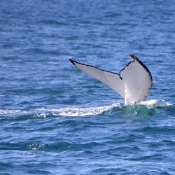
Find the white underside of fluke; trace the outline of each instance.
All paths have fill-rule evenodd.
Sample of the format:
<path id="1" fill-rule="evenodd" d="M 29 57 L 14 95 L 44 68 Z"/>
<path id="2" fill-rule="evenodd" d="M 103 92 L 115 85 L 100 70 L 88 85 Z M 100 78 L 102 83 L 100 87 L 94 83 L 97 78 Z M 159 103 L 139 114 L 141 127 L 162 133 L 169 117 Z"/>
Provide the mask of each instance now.
<path id="1" fill-rule="evenodd" d="M 133 103 L 132 100 L 131 96 L 127 83 L 125 83 L 125 105 L 132 104 Z"/>
<path id="2" fill-rule="evenodd" d="M 152 85 L 152 78 L 151 74 L 146 66 L 137 58 L 135 59 L 133 58 L 134 60 L 130 62 L 121 70 L 119 74 L 112 72 L 103 70 L 93 66 L 85 64 L 80 63 L 71 59 L 70 60 L 75 66 L 84 72 L 100 81 L 108 86 L 115 91 L 121 96 L 125 99 L 125 105 L 132 104 L 145 100 L 149 93 Z"/>

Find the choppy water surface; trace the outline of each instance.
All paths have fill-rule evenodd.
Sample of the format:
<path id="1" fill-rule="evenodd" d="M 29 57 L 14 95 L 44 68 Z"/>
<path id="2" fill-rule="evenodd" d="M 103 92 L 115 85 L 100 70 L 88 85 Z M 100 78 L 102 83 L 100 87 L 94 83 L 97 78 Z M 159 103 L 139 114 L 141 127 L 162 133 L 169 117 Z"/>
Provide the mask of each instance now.
<path id="1" fill-rule="evenodd" d="M 32 0 L 23 1 L 19 0 L 15 1 L 1 1 L 0 16 L 0 100 L 0 174 L 112 174 L 174 174 L 175 150 L 175 99 L 175 63 L 174 59 L 175 49 L 175 4 L 173 0 L 124 1 L 120 0 L 116 1 L 80 1 Z M 78 70 L 69 62 L 69 58 L 115 72 L 119 72 L 131 59 L 127 54 L 134 53 L 146 64 L 152 74 L 153 80 L 153 86 L 147 101 L 133 106 L 125 106 L 122 98 L 106 86 Z"/>

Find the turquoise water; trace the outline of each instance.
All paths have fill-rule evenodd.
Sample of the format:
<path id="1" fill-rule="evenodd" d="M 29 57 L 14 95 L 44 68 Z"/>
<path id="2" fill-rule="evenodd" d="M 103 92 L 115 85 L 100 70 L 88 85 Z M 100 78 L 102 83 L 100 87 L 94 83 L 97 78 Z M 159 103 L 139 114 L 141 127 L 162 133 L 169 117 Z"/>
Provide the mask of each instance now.
<path id="1" fill-rule="evenodd" d="M 1 1 L 0 12 L 0 110 L 0 174 L 60 174 L 64 175 L 81 174 L 151 174 L 174 174 L 175 150 L 175 69 L 174 57 L 175 53 L 175 2 L 171 0 L 167 1 L 163 0 L 134 1 L 121 0 L 113 1 L 109 0 L 83 1 L 29 0 L 25 1 L 17 0 Z M 108 70 L 118 72 L 131 60 L 129 53 L 134 54 L 144 62 L 152 74 L 153 80 L 153 86 L 146 102 L 133 106 L 125 106 L 124 101 L 120 96 L 106 86 L 77 69 L 69 62 L 69 58 Z"/>

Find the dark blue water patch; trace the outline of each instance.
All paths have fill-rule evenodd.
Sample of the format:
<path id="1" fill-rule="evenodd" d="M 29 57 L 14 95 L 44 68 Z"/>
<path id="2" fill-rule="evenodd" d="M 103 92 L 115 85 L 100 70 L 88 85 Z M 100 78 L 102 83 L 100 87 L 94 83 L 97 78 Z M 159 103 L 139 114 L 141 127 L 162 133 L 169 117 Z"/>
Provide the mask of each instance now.
<path id="1" fill-rule="evenodd" d="M 144 128 L 144 131 L 147 133 L 154 133 L 156 134 L 161 133 L 159 134 L 163 133 L 163 134 L 167 132 L 169 133 L 173 132 L 172 133 L 174 132 L 174 128 L 172 127 L 166 126 L 162 126 L 164 127 L 160 127 L 156 128 L 156 127 L 151 128 L 153 127 L 148 127 Z"/>
<path id="2" fill-rule="evenodd" d="M 169 116 L 171 116 L 175 117 L 175 106 L 173 105 L 164 109 Z"/>
<path id="3" fill-rule="evenodd" d="M 61 21 L 63 22 L 59 21 L 59 19 L 55 20 L 49 19 L 51 20 L 43 20 L 39 22 L 49 26 L 51 25 L 51 26 L 55 25 L 53 26 L 59 27 L 67 25 L 69 25 L 69 23 L 65 21 Z"/>
<path id="4" fill-rule="evenodd" d="M 1 173 L 0 174 L 8 175 L 12 174 L 6 171 L 6 170 L 10 168 L 14 168 L 15 166 L 11 163 L 8 162 L 6 163 L 1 162 L 0 165 L 1 169 L 0 167 Z"/>
<path id="5" fill-rule="evenodd" d="M 0 150 L 24 150 L 23 145 L 22 146 L 19 142 L 18 144 L 13 143 L 9 143 L 5 142 L 6 143 L 1 142 Z"/>

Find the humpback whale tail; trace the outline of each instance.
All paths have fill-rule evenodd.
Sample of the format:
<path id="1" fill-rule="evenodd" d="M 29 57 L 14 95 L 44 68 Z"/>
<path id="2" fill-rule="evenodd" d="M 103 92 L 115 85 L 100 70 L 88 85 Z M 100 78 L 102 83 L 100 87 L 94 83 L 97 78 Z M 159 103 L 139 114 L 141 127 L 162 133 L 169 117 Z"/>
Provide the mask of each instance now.
<path id="1" fill-rule="evenodd" d="M 109 71 L 104 70 L 91 65 L 80 63 L 72 59 L 69 59 L 75 66 L 84 72 L 100 81 L 108 86 L 115 91 L 121 96 L 125 99 L 125 105 L 137 103 L 141 101 L 144 101 L 148 95 L 152 86 L 152 78 L 151 74 L 149 70 L 143 63 L 143 62 L 138 59 L 135 55 L 131 54 L 129 55 L 133 60 L 128 63 L 119 73 L 116 73 Z"/>

